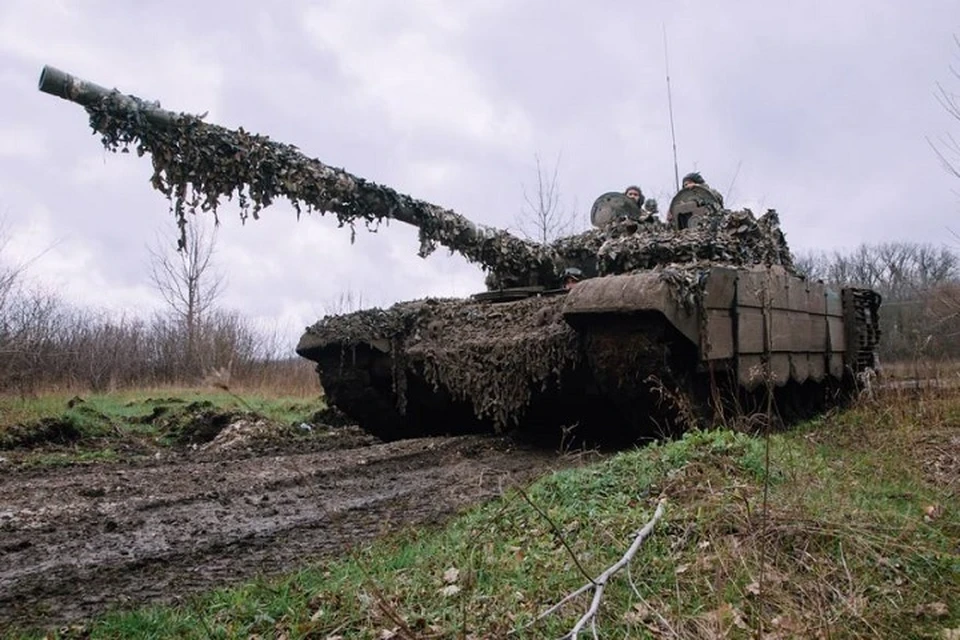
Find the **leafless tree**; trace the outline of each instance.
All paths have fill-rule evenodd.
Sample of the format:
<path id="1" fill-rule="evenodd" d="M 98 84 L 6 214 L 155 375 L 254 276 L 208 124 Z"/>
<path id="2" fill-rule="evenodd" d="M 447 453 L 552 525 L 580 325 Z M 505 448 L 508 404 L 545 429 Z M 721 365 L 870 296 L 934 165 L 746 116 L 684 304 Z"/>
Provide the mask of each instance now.
<path id="1" fill-rule="evenodd" d="M 794 265 L 801 274 L 812 280 L 826 280 L 830 264 L 830 257 L 824 252 L 809 251 L 794 255 Z"/>
<path id="2" fill-rule="evenodd" d="M 2 316 L 4 310 L 12 294 L 17 283 L 19 273 L 19 269 L 7 263 L 5 259 L 5 250 L 9 241 L 8 230 L 4 220 L 0 217 L 0 316 Z"/>
<path id="3" fill-rule="evenodd" d="M 882 349 L 886 358 L 899 358 L 934 353 L 947 357 L 960 356 L 957 337 L 960 327 L 960 255 L 948 247 L 906 242 L 891 242 L 874 245 L 861 245 L 851 251 L 828 254 L 821 252 L 798 254 L 796 263 L 799 269 L 810 277 L 823 280 L 836 289 L 851 286 L 872 288 L 882 294 L 881 326 L 883 333 Z"/>
<path id="4" fill-rule="evenodd" d="M 960 179 L 960 141 L 952 133 L 945 133 L 936 143 L 928 138 L 928 142 L 936 153 L 946 171 L 956 178 Z M 951 117 L 960 122 L 960 91 L 950 88 L 938 82 L 936 96 L 941 105 Z M 959 63 L 949 65 L 949 70 L 953 78 L 952 82 L 960 84 L 960 37 L 955 35 L 954 40 L 957 47 L 956 57 Z"/>
<path id="5" fill-rule="evenodd" d="M 334 297 L 324 303 L 323 308 L 325 315 L 340 315 L 354 312 L 362 308 L 365 304 L 362 292 L 354 290 L 348 287 L 340 292 Z"/>
<path id="6" fill-rule="evenodd" d="M 316 384 L 308 368 L 290 359 L 290 344 L 281 344 L 277 333 L 255 325 L 238 313 L 215 308 L 214 303 L 224 281 L 213 273 L 213 236 L 191 235 L 183 254 L 175 252 L 176 240 L 169 240 L 167 254 L 155 249 L 154 275 L 161 280 L 171 312 L 145 317 L 71 305 L 56 292 L 26 281 L 27 269 L 34 259 L 15 263 L 4 259 L 3 251 L 10 236 L 0 223 L 0 392 L 18 391 L 23 396 L 51 388 L 103 391 L 115 388 L 196 382 L 211 370 L 229 370 L 234 384 L 244 385 L 269 383 L 279 388 L 296 379 L 303 389 Z"/>
<path id="7" fill-rule="evenodd" d="M 540 156 L 535 154 L 536 172 L 536 187 L 532 194 L 525 184 L 523 188 L 524 204 L 516 219 L 517 227 L 526 238 L 546 245 L 559 237 L 572 233 L 576 225 L 575 205 L 569 208 L 562 204 L 559 182 L 559 169 L 561 157 L 559 153 L 551 171 L 543 166 Z"/>
<path id="8" fill-rule="evenodd" d="M 150 278 L 170 310 L 179 321 L 184 333 L 188 367 L 197 367 L 197 361 L 199 336 L 204 320 L 212 310 L 225 285 L 223 275 L 215 269 L 213 260 L 216 246 L 216 228 L 208 229 L 203 227 L 198 219 L 185 227 L 185 243 L 175 251 L 172 247 L 173 241 L 160 235 L 156 246 L 148 247 L 151 263 Z"/>
<path id="9" fill-rule="evenodd" d="M 5 218 L 0 214 L 0 316 L 5 308 L 11 304 L 17 293 L 21 291 L 24 284 L 24 277 L 30 265 L 38 260 L 49 251 L 53 249 L 56 244 L 52 244 L 30 259 L 17 262 L 10 261 L 5 254 L 10 240 L 10 229 Z"/>

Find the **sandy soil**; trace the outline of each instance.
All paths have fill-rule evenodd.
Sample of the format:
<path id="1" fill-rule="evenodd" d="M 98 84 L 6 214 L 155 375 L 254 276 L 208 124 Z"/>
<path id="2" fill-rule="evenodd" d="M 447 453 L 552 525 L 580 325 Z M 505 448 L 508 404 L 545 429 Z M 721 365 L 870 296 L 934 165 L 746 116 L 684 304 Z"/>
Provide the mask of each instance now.
<path id="1" fill-rule="evenodd" d="M 50 626 L 78 620 L 115 608 L 150 602 L 169 602 L 189 594 L 264 575 L 292 570 L 314 558 L 329 556 L 402 526 L 438 522 L 467 505 L 496 496 L 505 485 L 529 480 L 572 460 L 499 438 L 473 436 L 415 439 L 381 445 L 346 428 L 306 453 L 303 447 L 236 447 L 236 434 L 228 434 L 208 446 L 111 463 L 27 468 L 7 463 L 0 465 L 0 626 Z"/>

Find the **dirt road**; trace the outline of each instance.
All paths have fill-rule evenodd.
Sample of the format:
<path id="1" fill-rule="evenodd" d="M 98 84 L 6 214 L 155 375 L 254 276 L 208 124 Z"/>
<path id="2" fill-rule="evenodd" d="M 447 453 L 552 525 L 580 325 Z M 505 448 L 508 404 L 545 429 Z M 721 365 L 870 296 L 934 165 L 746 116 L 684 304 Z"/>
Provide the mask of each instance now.
<path id="1" fill-rule="evenodd" d="M 348 547 L 404 525 L 439 521 L 466 505 L 495 496 L 503 486 L 530 479 L 566 463 L 550 452 L 518 446 L 502 438 L 466 437 L 421 439 L 369 445 L 346 438 L 342 448 L 309 453 L 281 452 L 226 456 L 210 451 L 186 451 L 134 462 L 25 469 L 0 469 L 0 625 L 54 625 L 95 615 L 112 607 L 170 601 L 187 594 L 258 576 L 290 570 L 314 558 L 343 552 Z"/>

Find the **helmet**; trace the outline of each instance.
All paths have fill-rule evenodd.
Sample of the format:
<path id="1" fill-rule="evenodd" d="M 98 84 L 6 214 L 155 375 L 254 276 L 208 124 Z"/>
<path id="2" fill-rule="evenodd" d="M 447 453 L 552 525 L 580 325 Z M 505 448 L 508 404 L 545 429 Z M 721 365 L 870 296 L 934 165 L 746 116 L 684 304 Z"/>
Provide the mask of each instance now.
<path id="1" fill-rule="evenodd" d="M 681 183 L 692 182 L 696 184 L 701 185 L 705 184 L 705 181 L 699 172 L 692 172 L 686 175 L 685 175 Z"/>
<path id="2" fill-rule="evenodd" d="M 573 279 L 578 281 L 583 279 L 583 272 L 581 269 L 574 267 L 569 267 L 563 270 L 562 276 L 561 280 Z"/>

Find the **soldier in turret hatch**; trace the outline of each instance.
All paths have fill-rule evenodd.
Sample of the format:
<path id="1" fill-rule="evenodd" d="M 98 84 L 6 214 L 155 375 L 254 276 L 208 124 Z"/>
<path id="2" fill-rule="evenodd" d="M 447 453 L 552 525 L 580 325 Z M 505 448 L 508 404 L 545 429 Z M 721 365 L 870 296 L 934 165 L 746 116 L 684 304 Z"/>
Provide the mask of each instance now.
<path id="1" fill-rule="evenodd" d="M 635 202 L 640 210 L 640 214 L 637 220 L 643 222 L 649 221 L 657 216 L 658 208 L 656 200 L 652 199 L 645 199 L 640 187 L 631 185 L 625 190 L 624 195 Z"/>
<path id="2" fill-rule="evenodd" d="M 641 189 L 637 186 L 632 185 L 627 187 L 623 194 L 635 202 L 636 202 L 638 206 L 642 206 L 644 203 L 644 197 Z"/>
<path id="3" fill-rule="evenodd" d="M 685 175 L 682 181 L 682 188 L 685 189 L 697 187 L 705 190 L 713 195 L 720 207 L 722 208 L 724 203 L 722 195 L 716 190 L 706 184 L 704 179 L 699 172 L 692 172 L 686 175 Z"/>
<path id="4" fill-rule="evenodd" d="M 584 275 L 581 269 L 574 267 L 569 267 L 564 270 L 561 279 L 563 288 L 567 290 L 571 289 L 575 285 L 583 279 Z"/>

